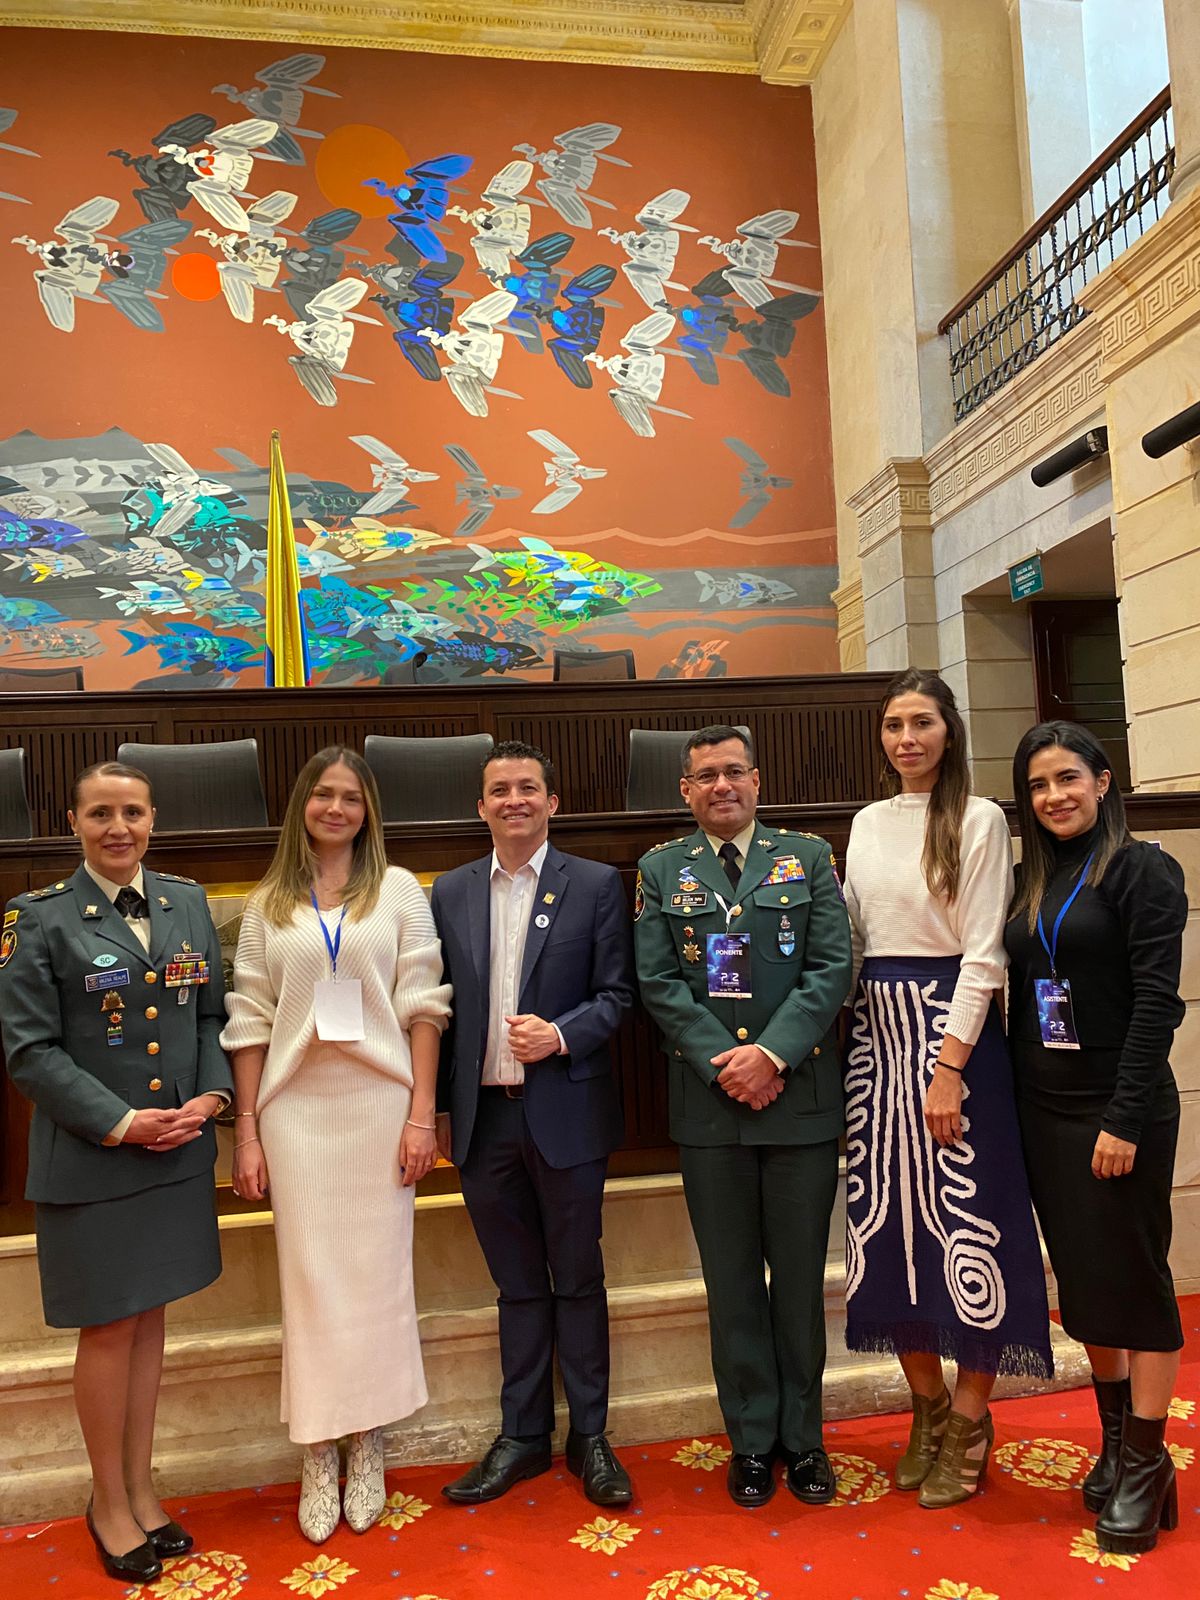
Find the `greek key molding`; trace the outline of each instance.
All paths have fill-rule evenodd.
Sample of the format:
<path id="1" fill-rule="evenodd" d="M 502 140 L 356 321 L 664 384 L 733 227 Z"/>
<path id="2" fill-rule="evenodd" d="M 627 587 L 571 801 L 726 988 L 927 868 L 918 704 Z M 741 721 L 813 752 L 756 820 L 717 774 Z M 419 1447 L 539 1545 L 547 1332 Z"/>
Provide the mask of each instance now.
<path id="1" fill-rule="evenodd" d="M 940 522 L 994 487 L 998 482 L 1030 465 L 1104 408 L 1100 317 L 1088 317 L 1013 381 L 978 408 L 927 454 L 930 512 L 934 523 Z"/>
<path id="2" fill-rule="evenodd" d="M 858 520 L 858 544 L 860 560 L 888 538 L 906 531 L 930 531 L 930 487 L 925 461 L 921 458 L 894 458 L 871 480 L 847 500 L 846 505 L 854 511 Z"/>
<path id="3" fill-rule="evenodd" d="M 866 653 L 865 630 L 865 610 L 861 575 L 857 575 L 833 591 L 830 598 L 837 611 L 837 635 L 840 664 L 843 671 L 865 671 Z"/>
<path id="4" fill-rule="evenodd" d="M 811 83 L 852 0 L 681 0 L 659 5 L 650 0 L 495 0 L 491 3 L 384 0 L 229 0 L 31 0 L 21 5 L 0 2 L 0 26 L 48 27 L 395 49 L 430 53 L 762 75 L 768 82 L 795 85 Z"/>
<path id="5" fill-rule="evenodd" d="M 1200 189 L 1174 200 L 1163 218 L 1077 296 L 1101 327 L 1101 362 L 1104 379 L 1109 382 L 1164 344 L 1174 340 L 1186 326 L 1200 318 Z"/>

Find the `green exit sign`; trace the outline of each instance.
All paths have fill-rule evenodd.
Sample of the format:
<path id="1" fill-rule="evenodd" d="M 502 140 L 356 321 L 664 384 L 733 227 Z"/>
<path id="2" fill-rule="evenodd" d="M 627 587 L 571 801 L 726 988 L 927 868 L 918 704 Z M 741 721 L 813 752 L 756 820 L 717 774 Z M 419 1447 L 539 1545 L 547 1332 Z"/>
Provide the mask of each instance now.
<path id="1" fill-rule="evenodd" d="M 1011 601 L 1017 602 L 1028 598 L 1044 590 L 1044 579 L 1041 556 L 1035 555 L 1014 565 L 1008 569 L 1008 573 Z"/>

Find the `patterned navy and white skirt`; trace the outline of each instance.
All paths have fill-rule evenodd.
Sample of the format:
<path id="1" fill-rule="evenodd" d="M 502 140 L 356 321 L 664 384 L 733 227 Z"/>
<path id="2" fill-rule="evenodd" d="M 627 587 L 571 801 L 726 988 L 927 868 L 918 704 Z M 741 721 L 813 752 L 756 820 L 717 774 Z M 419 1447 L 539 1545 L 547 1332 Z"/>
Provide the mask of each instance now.
<path id="1" fill-rule="evenodd" d="M 1053 1369 L 1045 1277 L 1023 1161 L 1009 1056 L 998 1012 L 992 1007 L 964 1074 L 963 1137 L 955 1146 L 939 1147 L 928 1132 L 922 1113 L 959 971 L 958 957 L 865 959 L 854 1004 L 851 1047 L 846 1062 L 847 1160 L 847 1346 L 860 1352 L 935 1353 L 972 1370 L 1051 1377 Z"/>

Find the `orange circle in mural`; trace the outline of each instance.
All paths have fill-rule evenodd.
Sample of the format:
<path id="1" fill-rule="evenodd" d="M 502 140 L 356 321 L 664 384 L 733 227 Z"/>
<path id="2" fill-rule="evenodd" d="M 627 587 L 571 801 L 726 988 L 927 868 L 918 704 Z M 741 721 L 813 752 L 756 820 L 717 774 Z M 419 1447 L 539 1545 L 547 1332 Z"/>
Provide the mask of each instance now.
<path id="1" fill-rule="evenodd" d="M 336 129 L 322 141 L 315 162 L 315 174 L 320 191 L 333 205 L 351 208 L 365 217 L 383 217 L 395 208 L 395 201 L 364 186 L 369 178 L 379 178 L 391 184 L 400 182 L 411 161 L 403 145 L 394 136 L 375 126 L 351 124 Z"/>
<path id="2" fill-rule="evenodd" d="M 190 300 L 203 302 L 217 297 L 221 292 L 220 276 L 217 263 L 212 257 L 200 252 L 187 252 L 176 257 L 171 266 L 171 280 L 174 287 L 179 293 Z"/>

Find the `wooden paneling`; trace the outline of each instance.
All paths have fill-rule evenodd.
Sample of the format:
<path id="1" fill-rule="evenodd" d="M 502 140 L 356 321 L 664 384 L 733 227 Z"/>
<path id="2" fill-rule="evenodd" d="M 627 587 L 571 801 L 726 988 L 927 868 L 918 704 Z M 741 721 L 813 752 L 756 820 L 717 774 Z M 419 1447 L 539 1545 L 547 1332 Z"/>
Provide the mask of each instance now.
<path id="1" fill-rule="evenodd" d="M 28 750 L 34 830 L 43 837 L 61 834 L 72 775 L 95 761 L 113 757 L 122 741 L 196 743 L 253 737 L 258 741 L 270 821 L 279 823 L 296 773 L 316 750 L 338 742 L 361 750 L 368 733 L 420 736 L 489 732 L 495 739 L 520 738 L 546 749 L 558 767 L 564 811 L 605 813 L 623 809 L 631 727 L 688 730 L 714 722 L 749 725 L 758 747 L 765 803 L 810 804 L 875 795 L 875 717 L 886 674 L 845 674 L 809 678 L 538 684 L 487 683 L 443 688 L 394 687 L 293 691 L 239 690 L 186 693 L 56 694 L 0 695 L 0 747 L 23 745 Z"/>

